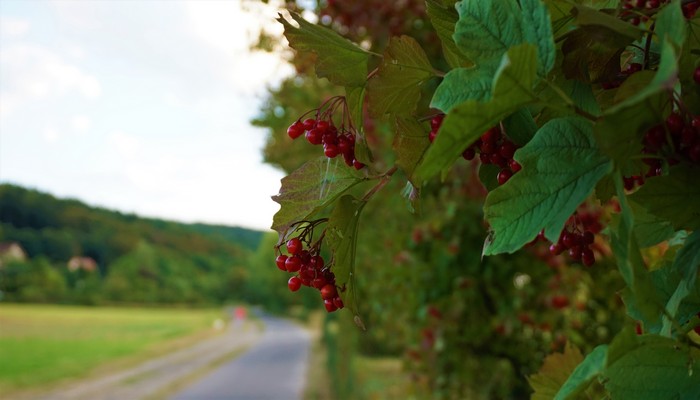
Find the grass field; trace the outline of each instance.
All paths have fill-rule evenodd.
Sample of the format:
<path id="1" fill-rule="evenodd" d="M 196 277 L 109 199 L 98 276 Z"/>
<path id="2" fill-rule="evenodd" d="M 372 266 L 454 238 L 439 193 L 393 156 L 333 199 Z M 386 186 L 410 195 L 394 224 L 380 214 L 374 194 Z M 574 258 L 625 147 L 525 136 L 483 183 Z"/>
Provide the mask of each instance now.
<path id="1" fill-rule="evenodd" d="M 0 304 L 0 393 L 43 386 L 68 378 L 84 376 L 98 366 L 117 360 L 138 359 L 140 355 L 146 356 L 172 346 L 187 337 L 213 333 L 212 322 L 223 315 L 220 310 L 159 309 L 88 307 Z"/>

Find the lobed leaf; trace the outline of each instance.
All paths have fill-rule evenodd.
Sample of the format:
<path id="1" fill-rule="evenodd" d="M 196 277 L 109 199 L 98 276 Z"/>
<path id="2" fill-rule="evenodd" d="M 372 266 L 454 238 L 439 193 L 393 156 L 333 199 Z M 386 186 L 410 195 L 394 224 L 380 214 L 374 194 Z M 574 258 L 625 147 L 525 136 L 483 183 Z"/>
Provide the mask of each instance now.
<path id="1" fill-rule="evenodd" d="M 274 216 L 271 228 L 279 233 L 281 240 L 290 227 L 297 222 L 308 219 L 317 212 L 327 206 L 348 189 L 363 181 L 358 172 L 336 159 L 331 160 L 325 157 L 307 162 L 298 169 L 282 179 L 280 192 L 271 198 L 280 205 L 280 209 Z"/>
<path id="2" fill-rule="evenodd" d="M 611 164 L 608 158 L 601 154 L 592 136 L 592 125 L 580 118 L 570 117 L 552 120 L 545 124 L 528 144 L 516 152 L 514 158 L 522 165 L 522 169 L 506 183 L 488 194 L 484 207 L 485 218 L 491 224 L 491 232 L 484 249 L 484 255 L 514 252 L 530 241 L 543 229 L 548 239 L 555 243 L 566 221 L 575 210 L 592 192 L 597 182 L 611 171 Z"/>
<path id="3" fill-rule="evenodd" d="M 464 55 L 478 66 L 493 71 L 500 61 L 503 55 L 510 48 L 523 42 L 522 22 L 520 16 L 520 11 L 515 1 L 489 0 L 463 0 L 456 5 L 459 16 L 453 36 L 455 42 Z"/>
<path id="4" fill-rule="evenodd" d="M 318 76 L 327 78 L 336 85 L 345 86 L 364 86 L 366 79 L 369 53 L 365 50 L 344 38 L 332 30 L 309 22 L 296 13 L 290 13 L 291 17 L 300 26 L 296 28 L 280 14 L 277 20 L 284 26 L 284 34 L 292 48 L 301 52 L 311 52 L 317 55 L 316 66 L 316 72 Z"/>
<path id="5" fill-rule="evenodd" d="M 395 132 L 393 148 L 397 158 L 396 165 L 403 170 L 406 175 L 411 178 L 416 167 L 422 159 L 424 154 L 430 143 L 423 127 L 416 119 L 408 118 L 396 117 L 394 122 L 395 128 Z"/>
<path id="6" fill-rule="evenodd" d="M 608 352 L 608 345 L 599 345 L 591 351 L 575 369 L 561 387 L 554 398 L 556 400 L 574 399 L 588 387 L 594 379 L 596 379 L 603 371 L 606 363 Z"/>
<path id="7" fill-rule="evenodd" d="M 545 358 L 542 366 L 537 373 L 528 377 L 528 381 L 534 392 L 529 400 L 550 400 L 554 398 L 576 368 L 584 359 L 579 349 L 568 342 L 567 343 L 563 353 L 552 353 Z"/>
<path id="8" fill-rule="evenodd" d="M 698 185 L 698 176 L 700 172 L 698 168 L 680 166 L 671 169 L 669 175 L 649 179 L 638 191 L 631 195 L 631 199 L 643 206 L 649 213 L 663 219 L 670 221 L 676 230 L 682 229 L 693 230 L 700 228 L 700 185 Z"/>
<path id="9" fill-rule="evenodd" d="M 407 36 L 391 38 L 389 44 L 384 53 L 384 57 L 376 75 L 368 81 L 368 90 L 369 112 L 374 116 L 381 117 L 386 114 L 411 115 L 415 110 L 421 95 L 422 87 L 427 80 L 434 76 L 434 71 L 424 51 L 415 39 Z"/>

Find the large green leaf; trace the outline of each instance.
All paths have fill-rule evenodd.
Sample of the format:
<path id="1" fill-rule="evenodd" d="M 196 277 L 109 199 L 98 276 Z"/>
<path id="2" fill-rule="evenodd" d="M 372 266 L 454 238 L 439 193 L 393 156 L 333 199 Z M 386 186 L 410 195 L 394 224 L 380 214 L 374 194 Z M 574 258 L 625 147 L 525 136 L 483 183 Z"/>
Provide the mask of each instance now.
<path id="1" fill-rule="evenodd" d="M 515 1 L 491 0 L 463 0 L 457 4 L 457 10 L 459 14 L 459 19 L 456 24 L 453 37 L 458 47 L 466 57 L 475 63 L 481 68 L 485 68 L 492 71 L 499 63 L 504 53 L 513 46 L 523 43 L 521 13 Z"/>
<path id="2" fill-rule="evenodd" d="M 527 104 L 534 102 L 537 98 L 532 89 L 536 76 L 537 61 L 536 56 L 536 49 L 531 44 L 523 44 L 512 48 L 503 56 L 503 60 L 496 73 L 493 93 L 490 101 L 484 102 L 473 100 L 468 100 L 453 108 L 443 121 L 439 133 L 427 152 L 423 160 L 416 170 L 415 175 L 418 184 L 434 176 L 450 166 L 461 153 L 487 130 Z"/>
<path id="3" fill-rule="evenodd" d="M 633 229 L 635 235 L 641 248 L 649 247 L 655 245 L 672 237 L 675 232 L 670 222 L 664 219 L 655 216 L 651 214 L 642 206 L 630 200 L 629 205 L 635 216 L 635 223 Z"/>
<path id="4" fill-rule="evenodd" d="M 522 22 L 523 34 L 526 41 L 536 46 L 538 51 L 538 75 L 545 76 L 550 72 L 554 65 L 556 57 L 555 45 L 553 36 L 551 22 L 548 9 L 541 0 L 520 0 L 520 4 L 522 13 Z"/>
<path id="5" fill-rule="evenodd" d="M 561 50 L 563 54 L 562 69 L 567 79 L 574 79 L 588 83 L 593 83 L 610 81 L 616 78 L 620 71 L 620 56 L 624 50 L 633 40 L 616 32 L 608 27 L 596 25 L 584 25 L 575 30 L 568 33 L 562 45 Z"/>
<path id="6" fill-rule="evenodd" d="M 410 179 L 416 167 L 421 160 L 430 143 L 424 128 L 418 121 L 413 118 L 407 118 L 397 117 L 395 120 L 395 133 L 393 147 L 397 157 L 396 163 Z"/>
<path id="7" fill-rule="evenodd" d="M 358 135 L 356 138 L 355 149 L 355 158 L 366 165 L 371 165 L 372 161 L 372 155 L 368 146 L 364 133 L 363 125 L 364 119 L 363 111 L 365 102 L 364 101 L 366 92 L 365 87 L 359 86 L 361 87 L 345 87 L 347 105 L 350 113 L 350 117 L 353 124 L 357 131 Z"/>
<path id="8" fill-rule="evenodd" d="M 473 64 L 462 52 L 457 46 L 453 38 L 456 23 L 458 19 L 458 15 L 455 9 L 446 7 L 435 0 L 426 0 L 426 11 L 433 27 L 441 41 L 444 55 L 446 60 L 450 67 L 454 68 L 465 67 Z"/>
<path id="9" fill-rule="evenodd" d="M 632 199 L 647 209 L 649 213 L 671 222 L 676 230 L 682 229 L 695 230 L 700 228 L 700 186 L 698 178 L 700 172 L 699 168 L 687 166 L 679 166 L 671 169 L 669 175 L 649 179 L 638 191 L 631 195 Z"/>
<path id="10" fill-rule="evenodd" d="M 384 57 L 376 75 L 369 80 L 368 89 L 369 110 L 372 115 L 379 117 L 389 114 L 409 115 L 414 112 L 420 97 L 423 84 L 434 75 L 434 71 L 424 51 L 414 39 L 407 36 L 392 37 L 384 53 Z"/>
<path id="11" fill-rule="evenodd" d="M 472 68 L 457 68 L 448 72 L 434 93 L 431 103 L 431 107 L 441 110 L 445 113 L 449 113 L 451 109 L 467 100 L 486 101 L 491 97 L 493 76 L 482 69 Z"/>
<path id="12" fill-rule="evenodd" d="M 333 265 L 332 269 L 336 279 L 336 285 L 340 288 L 339 293 L 346 307 L 356 313 L 354 279 L 354 270 L 359 218 L 366 201 L 359 200 L 350 195 L 344 195 L 339 199 L 329 217 L 326 234 L 327 242 L 333 254 Z"/>
<path id="13" fill-rule="evenodd" d="M 580 26 L 600 26 L 605 27 L 618 34 L 633 40 L 637 40 L 641 38 L 644 32 L 643 30 L 615 16 L 581 4 L 578 4 L 571 10 L 575 17 L 576 24 Z"/>
<path id="14" fill-rule="evenodd" d="M 588 387 L 594 379 L 600 375 L 604 368 L 607 358 L 608 345 L 599 345 L 591 351 L 579 365 L 574 370 L 561 387 L 554 398 L 556 400 L 574 399 Z"/>
<path id="15" fill-rule="evenodd" d="M 529 142 L 534 136 L 538 128 L 530 111 L 527 107 L 523 107 L 503 120 L 503 128 L 507 136 L 515 143 L 520 146 L 522 146 Z"/>
<path id="16" fill-rule="evenodd" d="M 485 217 L 491 226 L 491 231 L 484 249 L 484 254 L 512 253 L 531 241 L 543 228 L 548 239 L 555 243 L 566 221 L 580 204 L 591 194 L 597 182 L 611 170 L 611 164 L 608 158 L 601 154 L 592 136 L 592 128 L 590 123 L 579 118 L 571 117 L 552 120 L 545 124 L 528 144 L 515 153 L 515 158 L 522 166 L 522 170 L 516 174 L 505 184 L 488 194 L 484 208 Z"/>
<path id="17" fill-rule="evenodd" d="M 602 374 L 602 380 L 612 399 L 619 400 L 661 400 L 665 399 L 684 400 L 694 400 L 700 398 L 700 350 L 674 340 L 654 335 L 637 336 L 627 333 L 619 340 L 614 340 L 609 349 L 608 363 Z"/>
<path id="18" fill-rule="evenodd" d="M 298 169 L 282 179 L 280 192 L 271 199 L 280 204 L 280 208 L 273 218 L 272 229 L 278 232 L 281 238 L 294 223 L 305 220 L 332 202 L 348 189 L 363 181 L 358 172 L 336 159 L 330 159 L 322 157 L 306 163 Z"/>
<path id="19" fill-rule="evenodd" d="M 360 47 L 342 37 L 332 30 L 309 22 L 296 13 L 290 13 L 292 18 L 300 27 L 296 27 L 280 15 L 277 20 L 284 25 L 284 34 L 292 48 L 301 52 L 311 52 L 317 54 L 316 67 L 317 76 L 327 78 L 336 85 L 345 86 L 363 86 L 366 80 L 369 53 Z"/>

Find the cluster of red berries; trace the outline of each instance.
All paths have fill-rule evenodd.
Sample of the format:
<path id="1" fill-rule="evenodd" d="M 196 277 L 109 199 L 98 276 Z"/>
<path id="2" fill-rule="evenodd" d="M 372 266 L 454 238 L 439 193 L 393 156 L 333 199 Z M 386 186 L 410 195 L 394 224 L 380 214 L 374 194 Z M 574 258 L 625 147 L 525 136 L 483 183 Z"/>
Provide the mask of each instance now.
<path id="1" fill-rule="evenodd" d="M 286 242 L 286 246 L 288 254 L 281 254 L 277 256 L 276 261 L 277 266 L 280 270 L 296 274 L 288 279 L 288 286 L 291 291 L 296 292 L 303 286 L 312 287 L 319 290 L 325 307 L 328 312 L 333 312 L 344 307 L 343 302 L 340 297 L 335 282 L 335 275 L 319 254 L 319 247 L 315 246 L 305 249 L 303 241 L 299 237 L 295 237 L 290 239 Z"/>
<path id="2" fill-rule="evenodd" d="M 481 164 L 491 164 L 499 166 L 501 170 L 497 176 L 499 185 L 503 185 L 511 178 L 513 174 L 521 170 L 521 165 L 513 159 L 513 155 L 518 148 L 518 146 L 507 138 L 502 132 L 499 126 L 495 126 L 484 133 L 478 140 L 463 151 L 462 155 L 464 159 L 473 161 L 478 153 Z M 431 119 L 431 130 L 429 135 L 429 139 L 432 144 L 444 118 L 444 114 L 438 114 Z"/>
<path id="3" fill-rule="evenodd" d="M 590 247 L 594 242 L 595 237 L 592 231 L 588 230 L 581 231 L 565 228 L 562 232 L 557 242 L 550 245 L 549 250 L 551 254 L 558 255 L 567 250 L 570 257 L 575 261 L 579 261 L 586 266 L 592 266 L 595 262 L 595 256 L 593 251 Z"/>
<path id="4" fill-rule="evenodd" d="M 685 118 L 682 114 L 675 112 L 669 115 L 663 124 L 655 125 L 646 132 L 642 142 L 644 146 L 642 152 L 647 155 L 642 161 L 650 167 L 646 173 L 634 176 L 623 178 L 625 189 L 630 190 L 634 189 L 635 185 L 642 185 L 645 178 L 662 175 L 663 169 L 663 164 L 675 165 L 684 159 L 696 164 L 700 163 L 700 115 Z"/>
<path id="5" fill-rule="evenodd" d="M 344 111 L 347 109 L 344 97 L 335 97 L 330 99 L 326 102 L 319 109 L 311 110 L 316 112 L 315 118 L 300 119 L 291 124 L 287 130 L 288 137 L 295 139 L 304 135 L 308 142 L 314 145 L 323 145 L 324 153 L 327 158 L 334 158 L 341 155 L 347 165 L 359 169 L 363 168 L 364 164 L 355 158 L 355 152 L 356 130 L 348 123 L 349 128 L 345 128 L 345 123 L 341 124 L 340 130 L 335 124 L 332 117 L 334 110 L 342 106 Z M 343 121 L 345 121 L 345 115 L 343 115 Z"/>

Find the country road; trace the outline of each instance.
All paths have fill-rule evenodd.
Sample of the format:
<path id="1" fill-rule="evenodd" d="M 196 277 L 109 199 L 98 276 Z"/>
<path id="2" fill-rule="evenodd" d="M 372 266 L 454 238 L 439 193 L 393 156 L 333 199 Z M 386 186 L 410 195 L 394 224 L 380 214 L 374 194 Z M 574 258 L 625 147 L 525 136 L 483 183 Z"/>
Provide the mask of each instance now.
<path id="1" fill-rule="evenodd" d="M 173 396 L 170 400 L 291 400 L 301 399 L 307 368 L 310 343 L 310 336 L 308 332 L 288 321 L 263 316 L 266 329 L 259 342 L 243 355 L 222 366 L 202 379 Z"/>
<path id="2" fill-rule="evenodd" d="M 18 397 L 18 400 L 185 400 L 241 400 L 266 399 L 273 400 L 300 399 L 304 388 L 311 337 L 311 332 L 293 323 L 279 318 L 261 315 L 262 324 L 248 324 L 232 323 L 224 333 L 125 370 L 59 387 L 47 393 L 36 393 Z"/>

